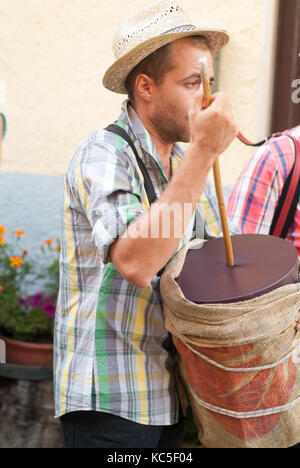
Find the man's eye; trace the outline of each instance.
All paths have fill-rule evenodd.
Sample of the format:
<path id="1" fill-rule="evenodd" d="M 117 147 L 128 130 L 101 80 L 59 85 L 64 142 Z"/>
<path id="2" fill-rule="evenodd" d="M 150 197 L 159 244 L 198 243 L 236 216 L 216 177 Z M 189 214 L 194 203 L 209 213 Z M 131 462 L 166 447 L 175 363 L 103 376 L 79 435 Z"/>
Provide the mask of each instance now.
<path id="1" fill-rule="evenodd" d="M 189 88 L 193 88 L 194 87 L 199 86 L 199 82 L 197 81 L 193 82 L 188 82 L 187 85 Z"/>

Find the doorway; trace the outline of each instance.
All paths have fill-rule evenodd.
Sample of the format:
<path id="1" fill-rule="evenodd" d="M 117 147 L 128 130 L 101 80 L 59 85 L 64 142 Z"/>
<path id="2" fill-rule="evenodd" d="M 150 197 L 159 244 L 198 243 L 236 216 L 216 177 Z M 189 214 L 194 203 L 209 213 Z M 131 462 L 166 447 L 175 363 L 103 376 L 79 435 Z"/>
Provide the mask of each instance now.
<path id="1" fill-rule="evenodd" d="M 273 101 L 272 124 L 272 132 L 279 132 L 300 125 L 300 0 L 279 0 L 279 16 L 276 57 L 275 76 Z"/>

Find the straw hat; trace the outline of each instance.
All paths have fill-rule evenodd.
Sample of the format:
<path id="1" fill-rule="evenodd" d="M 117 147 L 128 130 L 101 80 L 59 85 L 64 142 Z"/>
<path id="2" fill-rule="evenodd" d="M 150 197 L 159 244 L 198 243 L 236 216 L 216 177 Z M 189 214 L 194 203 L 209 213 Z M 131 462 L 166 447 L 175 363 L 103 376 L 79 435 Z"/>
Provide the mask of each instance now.
<path id="1" fill-rule="evenodd" d="M 134 16 L 122 23 L 114 39 L 113 47 L 116 60 L 112 66 L 107 70 L 103 79 L 103 83 L 106 88 L 114 92 L 122 94 L 126 94 L 125 83 L 126 79 L 129 74 L 142 60 L 161 47 L 178 39 L 194 35 L 200 35 L 205 37 L 212 52 L 214 54 L 229 42 L 229 37 L 226 31 L 203 28 L 199 28 L 191 24 L 177 0 L 164 0 L 147 7 L 134 15 Z"/>

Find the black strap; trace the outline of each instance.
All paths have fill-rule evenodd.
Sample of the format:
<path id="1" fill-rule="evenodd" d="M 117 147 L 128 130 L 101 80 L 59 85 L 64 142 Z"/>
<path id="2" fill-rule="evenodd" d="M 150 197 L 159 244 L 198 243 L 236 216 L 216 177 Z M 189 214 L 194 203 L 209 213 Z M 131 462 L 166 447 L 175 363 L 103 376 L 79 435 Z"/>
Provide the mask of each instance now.
<path id="1" fill-rule="evenodd" d="M 129 144 L 135 155 L 138 164 L 141 171 L 143 175 L 144 181 L 144 185 L 147 195 L 150 206 L 157 200 L 157 197 L 151 179 L 147 170 L 135 147 L 133 142 L 127 132 L 123 128 L 116 124 L 113 124 L 108 126 L 105 130 L 106 130 L 119 136 L 125 140 Z"/>
<path id="2" fill-rule="evenodd" d="M 238 137 L 239 140 L 243 143 L 248 146 L 255 147 L 259 147 L 266 143 L 268 140 L 269 139 L 265 139 L 259 142 L 255 143 L 253 143 L 249 141 L 241 134 L 239 134 Z"/>
<path id="3" fill-rule="evenodd" d="M 133 151 L 140 169 L 143 175 L 144 181 L 144 185 L 147 195 L 150 206 L 157 200 L 157 196 L 156 196 L 153 184 L 146 168 L 142 160 L 139 156 L 133 142 L 127 132 L 121 127 L 116 124 L 111 124 L 104 130 L 106 130 L 119 136 L 125 140 L 129 144 Z M 163 267 L 157 274 L 158 277 L 161 277 L 164 271 Z"/>
<path id="4" fill-rule="evenodd" d="M 273 134 L 269 137 L 259 142 L 255 143 L 250 142 L 241 132 L 238 135 L 238 139 L 243 143 L 248 146 L 255 147 L 259 147 L 263 145 L 268 142 L 271 138 L 282 136 L 285 133 L 275 133 Z"/>
<path id="5" fill-rule="evenodd" d="M 296 158 L 299 158 L 300 156 L 297 152 L 297 148 L 295 143 L 293 139 L 287 135 L 292 141 L 295 147 L 295 162 L 293 168 L 290 173 L 288 177 L 282 190 L 280 198 L 274 216 L 270 230 L 270 235 L 273 235 L 274 232 L 282 211 L 286 200 L 287 195 L 289 190 L 295 169 L 296 163 Z M 299 201 L 300 195 L 300 179 L 299 179 L 289 211 L 285 221 L 284 227 L 281 232 L 280 237 L 286 239 L 289 230 L 294 220 L 295 215 Z"/>

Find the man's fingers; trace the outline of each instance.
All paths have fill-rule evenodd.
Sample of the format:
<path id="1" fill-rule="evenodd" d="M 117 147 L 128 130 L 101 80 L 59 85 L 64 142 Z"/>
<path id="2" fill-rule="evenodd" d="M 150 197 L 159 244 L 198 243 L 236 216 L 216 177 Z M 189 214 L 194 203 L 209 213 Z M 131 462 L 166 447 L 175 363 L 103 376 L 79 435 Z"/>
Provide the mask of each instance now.
<path id="1" fill-rule="evenodd" d="M 203 110 L 204 106 L 204 99 L 203 86 L 201 85 L 197 91 L 194 96 L 194 100 L 193 105 L 196 110 L 199 111 Z"/>

